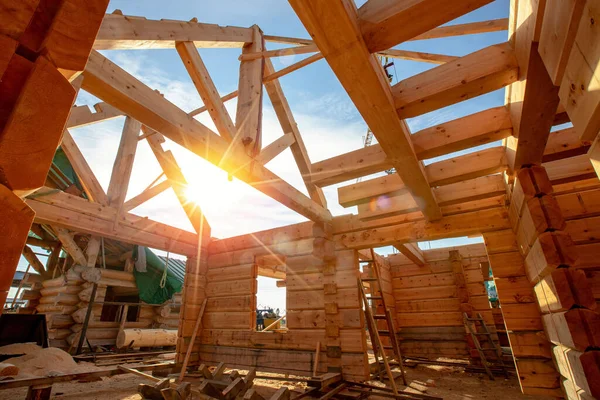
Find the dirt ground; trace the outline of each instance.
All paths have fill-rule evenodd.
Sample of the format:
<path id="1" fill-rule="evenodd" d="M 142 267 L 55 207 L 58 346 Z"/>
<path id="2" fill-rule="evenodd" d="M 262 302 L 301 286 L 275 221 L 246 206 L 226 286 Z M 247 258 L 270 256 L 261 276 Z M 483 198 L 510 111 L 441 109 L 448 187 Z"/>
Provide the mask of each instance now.
<path id="1" fill-rule="evenodd" d="M 428 367 L 422 365 L 415 368 L 407 368 L 408 383 L 421 385 L 430 380 L 434 381 L 435 387 L 427 387 L 426 394 L 441 397 L 447 400 L 472 400 L 476 399 L 499 400 L 520 400 L 531 399 L 541 400 L 545 398 L 521 395 L 516 376 L 507 380 L 498 376 L 495 381 L 491 381 L 484 375 L 480 374 L 466 373 L 459 368 L 432 366 Z M 141 396 L 137 395 L 137 386 L 141 383 L 150 383 L 146 379 L 133 375 L 120 375 L 110 378 L 103 378 L 102 381 L 87 383 L 67 383 L 57 384 L 53 387 L 52 399 L 61 400 L 77 400 L 81 399 L 100 400 L 140 400 Z M 268 399 L 280 385 L 287 386 L 292 390 L 301 393 L 305 385 L 301 383 L 286 381 L 262 380 L 255 380 L 255 388 L 264 397 Z M 24 399 L 28 388 L 21 388 L 0 392 L 0 399 Z"/>

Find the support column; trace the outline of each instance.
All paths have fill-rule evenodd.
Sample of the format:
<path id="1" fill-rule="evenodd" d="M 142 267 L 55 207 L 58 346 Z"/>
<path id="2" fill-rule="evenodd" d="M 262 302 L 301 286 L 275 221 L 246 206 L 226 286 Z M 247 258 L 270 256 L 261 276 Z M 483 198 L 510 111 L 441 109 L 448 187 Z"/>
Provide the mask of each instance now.
<path id="1" fill-rule="evenodd" d="M 548 339 L 553 344 L 552 351 L 555 364 L 562 378 L 562 386 L 567 399 L 583 399 L 600 397 L 599 387 L 600 375 L 599 352 L 592 349 L 600 347 L 600 316 L 596 310 L 596 304 L 592 290 L 584 271 L 577 269 L 578 255 L 570 235 L 565 230 L 566 224 L 559 206 L 553 195 L 552 185 L 544 168 L 539 166 L 519 169 L 515 182 L 509 215 L 514 226 L 520 252 L 525 258 L 524 266 L 527 278 L 534 287 L 535 295 L 543 316 L 542 320 Z"/>

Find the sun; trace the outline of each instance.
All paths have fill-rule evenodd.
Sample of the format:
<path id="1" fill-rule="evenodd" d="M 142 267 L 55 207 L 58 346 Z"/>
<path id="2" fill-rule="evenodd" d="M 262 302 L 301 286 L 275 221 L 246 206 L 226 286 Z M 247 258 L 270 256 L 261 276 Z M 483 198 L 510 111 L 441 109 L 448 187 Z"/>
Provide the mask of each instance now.
<path id="1" fill-rule="evenodd" d="M 206 212 L 213 210 L 227 208 L 234 202 L 240 198 L 239 187 L 238 189 L 239 182 L 229 180 L 226 173 L 222 171 L 218 171 L 223 173 L 213 173 L 217 171 L 210 174 L 202 174 L 199 178 L 189 181 L 185 194 L 187 200 L 192 203 L 197 205 Z"/>

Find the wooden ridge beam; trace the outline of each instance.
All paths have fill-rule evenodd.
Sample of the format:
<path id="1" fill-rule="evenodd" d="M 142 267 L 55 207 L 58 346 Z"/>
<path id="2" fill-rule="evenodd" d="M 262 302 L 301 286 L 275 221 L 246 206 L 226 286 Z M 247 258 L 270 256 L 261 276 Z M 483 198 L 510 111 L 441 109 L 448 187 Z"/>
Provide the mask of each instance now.
<path id="1" fill-rule="evenodd" d="M 433 240 L 437 239 L 472 235 L 510 228 L 510 223 L 508 217 L 508 212 L 505 207 L 466 213 L 444 217 L 437 221 L 429 221 L 421 220 L 375 228 L 366 228 L 368 223 L 355 222 L 351 232 L 337 233 L 343 226 L 335 218 L 333 222 L 334 234 L 334 240 L 339 248 L 360 249 L 392 245 L 399 242 L 409 242 Z"/>
<path id="2" fill-rule="evenodd" d="M 106 238 L 191 256 L 196 255 L 198 243 L 198 236 L 193 233 L 176 228 L 145 218 L 126 213 L 120 214 L 119 223 L 116 227 L 114 222 L 117 217 L 118 210 L 113 207 L 92 203 L 82 198 L 47 188 L 35 192 L 36 197 L 26 199 L 26 204 L 36 212 L 35 223 L 46 224 L 78 232 L 101 236 Z"/>
<path id="3" fill-rule="evenodd" d="M 312 2 L 305 0 L 290 0 L 291 5 L 319 48 L 368 125 L 416 201 L 419 207 L 427 218 L 434 220 L 441 218 L 441 212 L 431 191 L 421 164 L 416 158 L 410 142 L 410 134 L 407 124 L 399 119 L 395 109 L 389 84 L 379 63 L 375 56 L 370 55 L 358 26 L 358 14 L 355 6 L 351 0 L 346 0 L 331 2 Z"/>
<path id="4" fill-rule="evenodd" d="M 261 191 L 291 209 L 310 219 L 327 222 L 331 218 L 330 213 L 251 158 L 239 151 L 230 151 L 226 141 L 174 105 L 138 80 L 98 53 L 93 51 L 84 72 L 83 89 L 111 104 L 147 126 L 158 131 L 167 137 Z"/>
<path id="5" fill-rule="evenodd" d="M 390 48 L 398 44 L 420 35 L 432 29 L 472 11 L 492 1 L 493 0 L 480 0 L 456 2 L 450 2 L 443 0 L 424 0 L 393 2 L 385 0 L 368 0 L 358 11 L 360 29 L 368 49 L 372 53 Z"/>
<path id="6" fill-rule="evenodd" d="M 325 197 L 321 188 L 316 186 L 311 180 L 312 170 L 312 164 L 300 133 L 299 129 L 283 91 L 281 85 L 278 80 L 274 80 L 265 84 L 265 87 L 283 131 L 287 135 L 292 135 L 294 140 L 290 145 L 290 149 L 304 181 L 308 192 L 312 200 L 323 207 L 327 207 L 327 203 Z M 274 69 L 271 60 L 267 59 L 265 62 L 265 74 L 269 75 L 274 73 Z"/>
<path id="7" fill-rule="evenodd" d="M 504 147 L 499 146 L 433 163 L 424 168 L 431 186 L 443 186 L 504 171 L 507 167 Z M 384 195 L 389 197 L 399 195 L 407 191 L 403 182 L 397 175 L 389 175 L 338 188 L 338 196 L 340 204 L 346 207 L 369 202 L 372 198 Z"/>
<path id="8" fill-rule="evenodd" d="M 512 127 L 508 112 L 505 107 L 497 107 L 421 130 L 410 136 L 417 158 L 421 160 L 447 154 L 503 139 L 512 134 Z M 325 186 L 338 183 L 391 168 L 391 164 L 380 145 L 376 144 L 315 163 L 312 167 L 313 181 L 320 186 Z"/>
<path id="9" fill-rule="evenodd" d="M 98 103 L 94 105 L 94 113 L 90 110 L 89 106 L 85 105 L 72 107 L 67 122 L 66 128 L 73 128 L 87 126 L 96 123 L 117 118 L 117 117 L 125 115 L 122 112 L 106 103 Z"/>
<path id="10" fill-rule="evenodd" d="M 161 193 L 171 188 L 171 184 L 168 179 L 161 182 L 148 188 L 136 196 L 126 201 L 123 206 L 123 211 L 128 212 L 155 197 Z"/>
<path id="11" fill-rule="evenodd" d="M 414 117 L 505 87 L 518 79 L 518 64 L 510 44 L 503 44 L 493 45 L 483 49 L 401 81 L 393 86 L 392 91 L 396 108 L 401 118 Z"/>
<path id="12" fill-rule="evenodd" d="M 223 27 L 213 24 L 168 20 L 149 20 L 143 17 L 129 16 L 114 14 L 106 14 L 102 23 L 93 47 L 96 50 L 153 49 L 175 48 L 175 41 L 193 41 L 196 47 L 242 47 L 244 43 L 252 41 L 252 32 L 251 28 L 229 27 Z"/>

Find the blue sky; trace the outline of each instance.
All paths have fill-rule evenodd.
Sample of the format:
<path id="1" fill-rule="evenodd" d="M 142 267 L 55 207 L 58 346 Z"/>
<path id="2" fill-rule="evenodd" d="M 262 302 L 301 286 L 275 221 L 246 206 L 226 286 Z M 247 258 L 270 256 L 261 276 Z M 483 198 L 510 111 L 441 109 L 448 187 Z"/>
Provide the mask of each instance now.
<path id="1" fill-rule="evenodd" d="M 359 114 L 325 61 L 321 60 L 280 79 L 281 83 L 313 162 L 360 148 L 367 128 Z M 199 201 L 212 227 L 213 236 L 226 237 L 301 222 L 304 218 L 237 180 L 228 183 L 226 174 L 173 143 L 166 142 L 165 147 L 173 151 L 188 180 L 207 191 L 201 195 Z M 231 0 L 211 1 L 171 0 L 167 2 L 156 0 L 111 0 L 108 12 L 119 9 L 126 15 L 143 16 L 149 19 L 189 20 L 195 16 L 200 22 L 246 27 L 257 24 L 265 34 L 309 38 L 304 28 L 286 0 Z M 203 105 L 175 49 L 156 50 L 104 51 L 104 55 L 153 88 L 161 91 L 167 98 L 186 112 Z M 124 118 L 72 130 L 72 134 L 105 189 L 108 184 Z M 395 48 L 460 56 L 507 40 L 507 31 L 405 43 Z M 221 96 L 237 89 L 240 49 L 200 49 L 200 53 Z M 409 120 L 412 132 L 440 123 L 504 104 L 504 89 Z M 171 190 L 132 211 L 137 214 L 186 229 L 192 229 Z M 161 171 L 146 142 L 139 142 L 128 198 L 138 195 Z M 450 23 L 463 23 L 508 17 L 509 0 L 498 0 Z M 306 194 L 305 189 L 290 152 L 286 151 L 267 166 Z M 265 94 L 263 128 L 264 146 L 283 134 Z M 436 66 L 428 63 L 394 60 L 394 83 Z M 354 208 L 344 209 L 337 203 L 337 185 L 324 189 L 333 215 L 356 212 Z M 273 59 L 275 68 L 279 69 L 298 61 L 306 56 L 291 56 Z M 78 105 L 98 102 L 91 96 L 82 93 L 77 100 Z M 197 118 L 211 129 L 216 130 L 205 112 Z M 235 116 L 235 99 L 226 104 L 233 120 Z M 286 47 L 267 42 L 267 49 Z M 454 244 L 458 241 L 447 241 L 442 244 Z M 356 0 L 359 6 L 366 1 Z M 20 269 L 27 265 L 22 260 Z M 428 245 L 439 246 L 439 242 Z"/>

